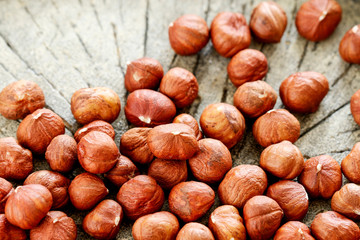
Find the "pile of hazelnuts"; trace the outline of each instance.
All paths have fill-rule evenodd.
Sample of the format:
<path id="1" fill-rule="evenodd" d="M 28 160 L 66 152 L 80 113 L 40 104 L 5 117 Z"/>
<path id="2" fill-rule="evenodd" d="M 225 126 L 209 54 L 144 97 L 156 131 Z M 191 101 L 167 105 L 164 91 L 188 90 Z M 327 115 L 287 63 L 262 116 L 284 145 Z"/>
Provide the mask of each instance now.
<path id="1" fill-rule="evenodd" d="M 311 113 L 316 111 L 329 89 L 328 81 L 324 75 L 314 72 L 294 73 L 282 82 L 279 90 L 281 99 L 287 109 L 273 109 L 277 99 L 276 91 L 267 83 L 262 81 L 268 70 L 267 58 L 260 51 L 249 49 L 252 33 L 258 41 L 275 43 L 280 41 L 287 24 L 286 14 L 280 6 L 273 2 L 262 2 L 253 10 L 249 27 L 242 13 L 220 12 L 212 22 L 210 32 L 203 18 L 193 15 L 184 15 L 169 25 L 169 40 L 176 54 L 185 55 L 195 54 L 207 44 L 210 35 L 215 50 L 224 57 L 232 57 L 227 69 L 230 80 L 238 88 L 234 95 L 234 105 L 218 103 L 208 105 L 201 114 L 200 121 L 201 130 L 195 118 L 185 113 L 176 116 L 177 110 L 191 105 L 198 95 L 199 88 L 196 77 L 189 71 L 176 67 L 164 74 L 161 64 L 156 59 L 142 58 L 128 64 L 125 79 L 125 87 L 130 92 L 125 107 L 126 118 L 134 127 L 125 132 L 120 138 L 120 152 L 114 141 L 115 133 L 111 123 L 117 119 L 121 108 L 120 98 L 113 90 L 103 87 L 87 88 L 76 91 L 71 98 L 71 110 L 76 120 L 84 126 L 77 130 L 73 137 L 66 135 L 64 122 L 55 112 L 45 108 L 45 98 L 41 88 L 34 82 L 23 80 L 8 85 L 0 92 L 0 114 L 9 119 L 23 119 L 17 130 L 17 138 L 0 138 L 0 239 L 27 239 L 26 230 L 30 230 L 30 239 L 76 239 L 77 229 L 74 220 L 58 210 L 70 202 L 76 209 L 89 212 L 83 220 L 82 227 L 85 232 L 97 239 L 111 239 L 116 237 L 124 216 L 134 221 L 132 233 L 134 240 L 176 239 L 181 240 L 269 239 L 282 240 L 338 239 L 353 240 L 360 239 L 360 229 L 353 220 L 360 220 L 360 143 L 356 144 L 340 165 L 329 155 L 316 156 L 305 161 L 301 151 L 293 144 L 300 136 L 300 123 L 290 112 Z M 310 0 L 302 5 L 296 16 L 296 26 L 301 36 L 312 41 L 320 41 L 330 36 L 341 20 L 341 7 L 336 1 Z M 253 136 L 264 149 L 261 154 L 259 165 L 241 165 L 234 167 L 229 149 L 241 141 L 245 128 L 245 117 L 254 120 Z M 346 61 L 359 64 L 360 24 L 346 32 L 339 46 L 340 56 Z M 311 225 L 311 230 L 301 221 L 308 212 L 309 197 L 331 199 L 331 211 L 317 214 Z M 33 172 L 33 154 L 45 157 L 52 171 L 42 170 Z M 360 90 L 351 98 L 351 110 L 356 122 L 360 125 Z M 207 213 L 214 203 L 216 189 L 222 205 L 211 213 L 207 226 L 195 222 Z M 103 181 L 103 176 L 120 189 L 115 200 L 105 199 L 109 192 Z M 72 171 L 77 160 L 86 172 L 78 175 L 71 181 L 63 175 Z M 165 202 L 164 191 L 168 191 L 169 212 L 160 210 Z M 14 189 L 9 180 L 24 180 L 23 185 Z M 269 186 L 267 174 L 277 177 L 279 181 Z M 342 186 L 342 172 L 351 183 Z M 189 168 L 196 181 L 187 181 Z M 147 176 L 138 169 L 146 168 Z M 180 230 L 179 218 L 184 224 Z"/>

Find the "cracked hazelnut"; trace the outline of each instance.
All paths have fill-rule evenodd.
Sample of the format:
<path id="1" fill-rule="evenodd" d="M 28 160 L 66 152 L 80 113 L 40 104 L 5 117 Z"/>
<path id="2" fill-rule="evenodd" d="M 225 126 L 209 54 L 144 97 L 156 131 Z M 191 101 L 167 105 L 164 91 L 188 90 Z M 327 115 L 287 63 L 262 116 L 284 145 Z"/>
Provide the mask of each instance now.
<path id="1" fill-rule="evenodd" d="M 355 122 L 359 125 L 360 125 L 360 88 L 359 90 L 355 92 L 351 98 L 350 105 L 351 112 Z"/>
<path id="2" fill-rule="evenodd" d="M 176 238 L 176 240 L 215 240 L 215 239 L 209 228 L 202 224 L 196 222 L 192 222 L 184 225 L 179 232 Z"/>
<path id="3" fill-rule="evenodd" d="M 131 160 L 124 156 L 120 156 L 115 166 L 110 171 L 103 175 L 118 187 L 120 187 L 126 182 L 131 179 L 140 174 L 139 170 L 138 169 Z"/>
<path id="4" fill-rule="evenodd" d="M 189 114 L 183 113 L 174 118 L 173 123 L 181 123 L 185 124 L 189 126 L 194 130 L 195 134 L 197 140 L 199 140 L 203 138 L 202 132 L 200 130 L 199 125 L 195 118 Z"/>
<path id="5" fill-rule="evenodd" d="M 83 136 L 84 137 L 87 134 L 92 131 L 99 131 L 105 133 L 111 137 L 113 140 L 115 137 L 115 133 L 114 129 L 110 123 L 100 120 L 96 120 L 87 124 L 81 128 L 78 129 L 74 135 L 76 142 L 79 142 Z"/>
<path id="6" fill-rule="evenodd" d="M 321 198 L 328 199 L 332 197 L 334 193 L 340 189 L 342 184 L 342 177 L 341 168 L 339 164 L 330 156 L 326 155 L 321 155 L 308 159 L 305 163 L 304 169 L 298 178 L 299 182 L 303 185 L 311 198 Z"/>
<path id="7" fill-rule="evenodd" d="M 6 219 L 5 214 L 0 214 L 0 239 L 3 240 L 26 240 L 27 238 L 26 233 L 24 230 L 13 225 Z"/>
<path id="8" fill-rule="evenodd" d="M 296 16 L 295 23 L 298 31 L 300 35 L 309 40 L 317 42 L 325 39 L 329 37 L 335 30 L 341 20 L 342 14 L 342 10 L 340 5 L 336 1 L 332 0 L 311 0 L 302 4 Z"/>
<path id="9" fill-rule="evenodd" d="M 336 211 L 351 219 L 356 220 L 360 220 L 360 201 L 359 203 L 360 195 L 360 186 L 356 184 L 352 183 L 348 183 L 343 186 L 339 191 L 335 192 L 331 200 L 331 206 L 332 210 Z"/>
<path id="10" fill-rule="evenodd" d="M 30 149 L 33 153 L 40 154 L 44 154 L 48 146 L 53 138 L 57 136 L 65 133 L 65 126 L 61 118 L 56 114 L 50 110 L 46 109 L 39 109 L 31 114 L 27 115 L 23 121 L 19 125 L 17 132 L 17 138 L 20 144 L 24 147 Z"/>
<path id="11" fill-rule="evenodd" d="M 45 105 L 45 99 L 44 94 L 42 90 L 35 82 L 25 80 L 21 80 L 12 83 L 6 86 L 0 93 L 0 114 L 9 119 L 22 119 L 33 112 L 44 107 Z"/>
<path id="12" fill-rule="evenodd" d="M 341 168 L 342 172 L 345 176 L 348 179 L 352 182 L 358 184 L 360 184 L 360 141 L 353 146 L 353 147 L 350 153 L 342 160 L 341 164 Z"/>
<path id="13" fill-rule="evenodd" d="M 202 18 L 196 15 L 184 15 L 175 20 L 174 22 L 170 23 L 168 32 L 169 34 L 170 45 L 177 54 L 182 55 L 190 55 L 195 54 L 201 50 L 206 45 L 209 40 L 209 30 L 206 21 Z"/>
<path id="14" fill-rule="evenodd" d="M 5 179 L 0 177 L 0 213 L 4 213 L 5 207 L 6 202 L 8 198 L 13 192 L 14 190 L 12 184 Z"/>
<path id="15" fill-rule="evenodd" d="M 289 221 L 280 227 L 277 231 L 274 237 L 274 240 L 290 240 L 288 239 L 295 240 L 315 240 L 312 236 L 311 237 L 310 230 L 304 223 L 297 221 Z"/>
<path id="16" fill-rule="evenodd" d="M 356 25 L 346 32 L 340 43 L 339 47 L 339 51 L 340 55 L 344 61 L 346 61 L 350 63 L 360 64 L 360 47 L 359 49 L 360 41 L 360 24 Z"/>

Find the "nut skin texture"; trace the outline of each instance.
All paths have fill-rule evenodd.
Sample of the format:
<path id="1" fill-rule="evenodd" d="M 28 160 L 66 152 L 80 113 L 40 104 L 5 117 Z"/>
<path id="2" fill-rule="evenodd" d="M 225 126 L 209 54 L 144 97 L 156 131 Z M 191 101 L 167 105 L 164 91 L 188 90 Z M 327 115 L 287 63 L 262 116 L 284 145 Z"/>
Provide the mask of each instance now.
<path id="1" fill-rule="evenodd" d="M 50 110 L 46 109 L 39 109 L 31 114 L 27 115 L 24 120 L 20 123 L 17 132 L 17 138 L 20 144 L 25 148 L 30 149 L 33 153 L 38 154 L 44 154 L 48 146 L 53 138 L 57 136 L 65 133 L 65 126 L 61 118 L 56 114 Z"/>
<path id="2" fill-rule="evenodd" d="M 331 157 L 327 155 L 321 155 L 309 159 L 305 162 L 305 166 L 303 171 L 300 175 L 298 179 L 300 183 L 304 186 L 307 192 L 311 198 L 321 198 L 328 199 L 332 197 L 334 193 L 340 189 L 342 184 L 342 177 L 341 168 L 339 164 Z"/>
<path id="3" fill-rule="evenodd" d="M 300 175 L 304 167 L 304 160 L 303 156 L 300 151 L 299 148 L 290 142 L 285 140 L 279 143 L 271 145 L 264 149 L 260 157 L 260 166 L 266 171 L 277 177 L 282 179 L 286 179 L 290 180 Z"/>
<path id="4" fill-rule="evenodd" d="M 341 189 L 334 194 L 331 201 L 331 209 L 351 219 L 358 221 L 360 218 L 360 186 L 356 184 L 352 183 L 349 183 L 344 185 Z"/>
<path id="5" fill-rule="evenodd" d="M 331 211 L 326 212 L 322 213 L 316 215 L 311 225 L 311 232 L 314 237 L 318 240 L 335 240 L 339 239 L 344 240 L 352 240 L 360 238 L 360 230 L 357 224 L 351 220 L 338 213 Z"/>
<path id="6" fill-rule="evenodd" d="M 264 196 L 255 196 L 246 202 L 244 206 L 243 212 L 245 223 L 246 228 L 249 235 L 250 239 L 265 240 L 269 239 L 272 237 L 279 227 L 283 216 L 283 211 L 276 201 L 268 197 Z"/>
<path id="7" fill-rule="evenodd" d="M 341 168 L 342 172 L 345 176 L 348 179 L 352 182 L 358 184 L 360 184 L 360 141 L 353 146 L 353 147 L 350 153 L 342 160 L 341 164 Z"/>
<path id="8" fill-rule="evenodd" d="M 19 145 L 16 139 L 12 137 L 5 138 L 0 138 L 0 177 L 7 179 L 13 179 L 20 180 L 25 179 L 29 175 L 33 168 L 32 153 L 28 150 Z"/>
<path id="9" fill-rule="evenodd" d="M 125 109 L 125 114 L 128 121 L 137 127 L 152 127 L 164 124 L 170 123 L 174 117 L 176 113 L 176 107 L 174 103 L 165 95 L 159 92 L 153 90 L 145 89 L 139 89 L 129 94 L 126 104 Z"/>
<path id="10" fill-rule="evenodd" d="M 69 217 L 64 213 L 60 211 L 50 211 L 37 227 L 30 231 L 30 240 L 75 240 L 77 236 L 77 228 L 75 223 L 73 219 Z"/>
<path id="11" fill-rule="evenodd" d="M 246 240 L 246 231 L 244 226 L 243 221 L 238 211 L 234 206 L 228 205 L 223 205 L 215 209 L 211 214 L 209 220 L 208 225 L 211 230 L 216 238 L 216 239 L 221 240 L 226 240 L 230 239 L 237 240 Z"/>
<path id="12" fill-rule="evenodd" d="M 31 184 L 29 185 L 17 187 L 14 191 L 9 197 L 6 203 L 5 208 L 5 215 L 8 221 L 12 224 L 23 229 L 31 229 L 37 226 L 50 210 L 53 202 L 51 192 L 45 187 L 39 184 Z"/>
<path id="13" fill-rule="evenodd" d="M 4 213 L 5 207 L 6 202 L 8 198 L 13 192 L 14 190 L 12 184 L 5 179 L 0 177 L 0 213 Z"/>
<path id="14" fill-rule="evenodd" d="M 193 156 L 189 159 L 189 164 L 192 172 L 196 179 L 203 182 L 208 183 L 213 183 L 221 181 L 226 173 L 232 168 L 232 160 L 230 152 L 228 149 L 221 141 L 209 138 L 199 140 L 199 151 Z"/>
<path id="15" fill-rule="evenodd" d="M 356 25 L 346 32 L 340 43 L 339 47 L 339 51 L 340 55 L 344 61 L 351 63 L 360 64 L 360 50 L 358 46 L 360 45 L 360 24 Z"/>
<path id="16" fill-rule="evenodd" d="M 323 75 L 319 73 L 315 72 L 299 72 L 291 75 L 281 83 L 280 88 L 280 96 L 285 106 L 291 111 L 301 113 L 312 113 L 317 111 L 321 102 L 328 92 L 329 90 L 329 84 L 327 78 Z"/>
<path id="17" fill-rule="evenodd" d="M 250 26 L 251 32 L 255 35 L 256 39 L 262 42 L 269 43 L 278 43 L 281 39 L 284 32 L 286 28 L 287 22 L 287 18 L 286 14 L 282 8 L 276 3 L 272 1 L 268 1 L 266 2 L 262 2 L 255 7 L 252 12 L 250 20 Z"/>
<path id="18" fill-rule="evenodd" d="M 146 57 L 142 57 L 144 58 L 137 59 L 127 64 L 127 68 L 124 81 L 125 83 L 125 88 L 130 92 L 140 89 L 156 89 L 159 85 L 161 79 L 162 79 L 164 72 L 160 62 L 154 59 Z"/>
<path id="19" fill-rule="evenodd" d="M 121 109 L 121 105 L 119 96 L 112 90 L 108 88 L 104 87 L 96 87 L 94 88 L 83 88 L 78 90 L 72 95 L 71 102 L 71 110 L 75 118 L 79 123 L 84 125 L 94 121 L 95 120 L 102 120 L 111 123 L 116 120 L 119 114 Z"/>
<path id="20" fill-rule="evenodd" d="M 268 183 L 266 173 L 259 167 L 255 165 L 240 165 L 233 168 L 226 174 L 224 179 L 220 184 L 218 190 L 219 197 L 222 203 L 225 204 L 232 205 L 238 208 L 242 208 L 247 201 L 254 196 L 263 194 L 266 188 Z"/>
<path id="21" fill-rule="evenodd" d="M 351 97 L 350 106 L 351 112 L 355 122 L 359 125 L 360 125 L 360 88 L 359 90 L 355 92 L 353 96 Z"/>
<path id="22" fill-rule="evenodd" d="M 145 215 L 156 212 L 160 210 L 164 202 L 164 193 L 160 186 L 156 182 L 153 178 L 145 175 L 139 175 L 125 183 L 120 189 L 118 193 L 116 198 L 123 208 L 126 216 L 131 220 L 135 220 Z"/>
<path id="23" fill-rule="evenodd" d="M 265 147 L 287 140 L 293 143 L 299 138 L 300 134 L 300 124 L 296 117 L 284 109 L 276 109 L 269 111 L 260 117 L 256 120 L 253 126 L 253 135 L 256 140 L 261 146 Z"/>
<path id="24" fill-rule="evenodd" d="M 24 230 L 13 225 L 6 219 L 5 214 L 0 214 L 0 239 L 3 240 L 26 240 L 27 238 L 26 233 Z"/>
<path id="25" fill-rule="evenodd" d="M 245 119 L 236 107 L 226 103 L 215 103 L 207 106 L 203 111 L 200 117 L 200 125 L 204 133 L 207 137 L 212 138 L 219 140 L 226 146 L 230 149 L 238 143 L 242 138 L 245 131 Z"/>
<path id="26" fill-rule="evenodd" d="M 173 123 L 181 123 L 185 124 L 189 126 L 194 130 L 195 134 L 197 140 L 199 140 L 203 138 L 203 135 L 201 131 L 200 130 L 199 125 L 195 118 L 189 114 L 183 113 L 174 118 Z"/>
<path id="27" fill-rule="evenodd" d="M 112 125 L 107 122 L 100 120 L 96 120 L 92 122 L 87 124 L 81 128 L 78 129 L 74 135 L 76 142 L 79 142 L 83 136 L 84 137 L 87 134 L 92 131 L 99 131 L 105 133 L 111 137 L 113 140 L 115 137 L 115 132 L 112 126 Z"/>
<path id="28" fill-rule="evenodd" d="M 311 41 L 317 42 L 325 39 L 329 37 L 335 30 L 338 24 L 340 23 L 342 15 L 342 10 L 340 5 L 336 1 L 332 0 L 311 0 L 302 4 L 296 16 L 295 23 L 298 31 L 300 35 L 307 39 Z"/>
<path id="29" fill-rule="evenodd" d="M 263 79 L 266 74 L 268 70 L 268 63 L 265 55 L 261 52 L 257 50 L 253 49 L 246 49 L 237 53 L 230 61 L 227 67 L 228 76 L 233 84 L 238 87 L 247 82 L 255 81 Z"/>
<path id="30" fill-rule="evenodd" d="M 126 182 L 131 179 L 140 174 L 139 170 L 138 169 L 135 165 L 130 159 L 126 157 L 121 155 L 118 160 L 115 166 L 110 171 L 103 175 L 118 187 L 120 187 Z"/>
<path id="31" fill-rule="evenodd" d="M 202 18 L 196 15 L 188 14 L 189 15 L 184 15 L 175 20 L 174 22 L 170 23 L 168 31 L 170 44 L 173 49 L 177 54 L 182 55 L 191 55 L 195 54 L 201 50 L 206 45 L 209 40 L 209 30 L 206 21 Z"/>
<path id="32" fill-rule="evenodd" d="M 199 87 L 196 77 L 192 73 L 185 69 L 180 67 L 176 67 L 169 70 L 165 75 L 161 81 L 159 91 L 170 98 L 174 103 L 177 108 L 183 108 L 191 105 L 198 95 L 198 91 Z"/>
<path id="33" fill-rule="evenodd" d="M 120 228 L 120 224 L 123 218 L 123 212 L 122 208 L 116 201 L 112 200 L 105 200 L 100 203 L 87 215 L 85 217 L 82 224 L 83 230 L 91 236 L 97 239 L 111 239 L 115 238 Z"/>
<path id="34" fill-rule="evenodd" d="M 238 109 L 245 117 L 254 118 L 258 117 L 270 110 L 274 107 L 277 99 L 277 95 L 274 89 L 267 83 L 260 80 L 251 82 L 247 82 L 240 86 L 236 91 L 233 98 L 234 104 Z"/>
<path id="35" fill-rule="evenodd" d="M 212 20 L 210 32 L 212 42 L 215 49 L 221 56 L 226 57 L 231 57 L 241 50 L 245 49 L 249 47 L 251 42 L 251 35 L 249 26 L 247 25 L 245 17 L 242 14 L 233 12 L 221 12 Z"/>
<path id="36" fill-rule="evenodd" d="M 93 174 L 89 173 L 82 173 L 75 177 L 72 181 L 68 189 L 69 193 L 70 199 L 74 207 L 79 210 L 90 210 L 107 195 L 109 191 L 106 187 L 101 179 L 97 176 Z"/>
<path id="37" fill-rule="evenodd" d="M 289 221 L 280 227 L 277 231 L 274 237 L 274 240 L 316 240 L 311 236 L 310 232 L 310 229 L 304 223 L 297 221 Z"/>
<path id="38" fill-rule="evenodd" d="M 215 192 L 209 186 L 204 183 L 193 181 L 180 183 L 171 189 L 168 200 L 171 212 L 178 216 L 182 220 L 185 222 L 190 222 L 195 221 L 204 215 L 211 207 L 214 203 L 215 197 Z"/>
<path id="39" fill-rule="evenodd" d="M 132 235 L 135 240 L 151 240 L 155 239 L 170 240 L 175 240 L 180 227 L 177 219 L 174 215 L 169 212 L 162 211 L 155 213 L 146 215 L 136 220 L 132 228 Z"/>
<path id="40" fill-rule="evenodd" d="M 215 239 L 212 233 L 209 228 L 202 224 L 196 222 L 192 222 L 184 225 L 180 230 L 176 238 L 176 240 L 215 240 Z"/>

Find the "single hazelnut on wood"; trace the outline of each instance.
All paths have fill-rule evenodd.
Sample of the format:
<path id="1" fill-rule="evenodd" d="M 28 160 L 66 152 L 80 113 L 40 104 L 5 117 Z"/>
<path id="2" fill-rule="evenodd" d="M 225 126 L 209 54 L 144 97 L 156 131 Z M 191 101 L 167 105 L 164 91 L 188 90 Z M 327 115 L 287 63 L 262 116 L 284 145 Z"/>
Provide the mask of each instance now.
<path id="1" fill-rule="evenodd" d="M 0 214 L 0 239 L 5 240 L 26 240 L 27 238 L 26 233 L 24 230 L 13 225 L 6 219 L 5 214 Z"/>
<path id="2" fill-rule="evenodd" d="M 342 172 L 345 176 L 348 179 L 352 182 L 358 184 L 360 184 L 360 141 L 353 146 L 353 147 L 350 153 L 342 160 L 341 164 L 341 168 Z"/>
<path id="3" fill-rule="evenodd" d="M 204 225 L 200 223 L 195 222 L 191 222 L 184 225 L 180 230 L 176 238 L 176 240 L 215 240 L 215 239 L 212 233 L 209 228 Z"/>
<path id="4" fill-rule="evenodd" d="M 195 134 L 197 140 L 199 140 L 203 138 L 203 135 L 201 131 L 200 130 L 199 125 L 195 118 L 189 114 L 183 113 L 174 118 L 173 123 L 181 123 L 185 124 L 189 126 L 194 130 Z"/>
<path id="5" fill-rule="evenodd" d="M 118 159 L 118 160 L 114 167 L 108 172 L 104 174 L 104 177 L 108 179 L 114 184 L 118 187 L 120 187 L 126 182 L 131 179 L 140 174 L 139 170 L 138 169 L 132 161 L 126 157 L 121 155 Z"/>
<path id="6" fill-rule="evenodd" d="M 360 88 L 359 90 L 355 92 L 351 98 L 350 105 L 351 112 L 355 122 L 359 125 L 360 125 Z"/>
<path id="7" fill-rule="evenodd" d="M 65 133 L 65 126 L 61 118 L 56 114 L 50 110 L 46 109 L 39 109 L 34 112 L 26 117 L 19 125 L 17 132 L 17 138 L 20 144 L 24 147 L 30 149 L 33 153 L 38 154 L 44 154 L 48 146 L 53 138 L 57 136 Z"/>
<path id="8" fill-rule="evenodd" d="M 334 194 L 331 200 L 331 209 L 349 218 L 357 221 L 360 220 L 360 186 L 356 184 L 352 183 L 349 183 L 344 185 L 341 189 Z"/>
<path id="9" fill-rule="evenodd" d="M 8 198 L 13 192 L 14 190 L 12 184 L 5 179 L 0 177 L 0 213 L 4 213 L 5 207 L 6 202 Z"/>
<path id="10" fill-rule="evenodd" d="M 350 63 L 360 64 L 360 47 L 359 49 L 360 41 L 360 24 L 356 25 L 346 32 L 340 43 L 339 47 L 339 51 L 340 55 L 344 61 L 346 61 Z"/>
<path id="11" fill-rule="evenodd" d="M 311 0 L 302 4 L 296 15 L 295 23 L 298 31 L 300 35 L 309 40 L 317 42 L 325 39 L 329 37 L 335 30 L 338 24 L 340 23 L 342 15 L 342 10 L 340 5 L 334 0 Z"/>
<path id="12" fill-rule="evenodd" d="M 311 236 L 310 232 L 310 229 L 304 223 L 297 221 L 289 221 L 280 227 L 277 231 L 273 239 L 276 240 L 316 240 Z"/>
<path id="13" fill-rule="evenodd" d="M 84 137 L 87 134 L 92 131 L 99 131 L 107 134 L 108 135 L 113 139 L 115 138 L 115 133 L 114 129 L 110 123 L 100 120 L 96 120 L 94 121 L 89 123 L 82 127 L 78 129 L 74 135 L 76 142 L 79 142 L 83 136 Z"/>

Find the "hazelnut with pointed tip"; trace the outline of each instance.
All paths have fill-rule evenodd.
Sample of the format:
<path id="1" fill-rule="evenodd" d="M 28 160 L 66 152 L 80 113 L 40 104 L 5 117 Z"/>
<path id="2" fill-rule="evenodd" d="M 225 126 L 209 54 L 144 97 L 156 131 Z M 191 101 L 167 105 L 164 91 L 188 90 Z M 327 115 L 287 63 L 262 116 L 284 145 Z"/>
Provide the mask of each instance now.
<path id="1" fill-rule="evenodd" d="M 344 61 L 346 61 L 350 63 L 360 64 L 360 47 L 359 49 L 360 41 L 360 24 L 353 26 L 351 29 L 346 32 L 340 43 L 339 48 L 339 52 Z"/>
<path id="2" fill-rule="evenodd" d="M 212 233 L 209 228 L 204 225 L 200 223 L 195 222 L 191 222 L 184 225 L 180 230 L 176 238 L 176 240 L 215 240 L 215 239 Z"/>
<path id="3" fill-rule="evenodd" d="M 359 125 L 360 125 L 360 89 L 356 91 L 351 98 L 350 105 L 351 112 L 355 122 Z"/>
<path id="4" fill-rule="evenodd" d="M 295 240 L 316 240 L 311 236 L 310 229 L 304 223 L 297 221 L 289 221 L 280 227 L 277 231 L 274 237 L 274 240 L 290 240 L 288 239 Z"/>
<path id="5" fill-rule="evenodd" d="M 201 131 L 200 130 L 199 125 L 195 118 L 189 114 L 183 113 L 174 118 L 173 123 L 181 123 L 185 124 L 189 126 L 194 130 L 195 134 L 197 140 L 199 140 L 203 138 L 203 135 Z"/>
<path id="6" fill-rule="evenodd" d="M 360 184 L 360 141 L 353 146 L 353 147 L 350 153 L 342 160 L 341 164 L 341 168 L 342 172 L 345 176 L 348 179 L 352 182 L 358 184 Z"/>
<path id="7" fill-rule="evenodd" d="M 331 206 L 332 210 L 336 211 L 351 219 L 356 220 L 356 221 L 360 220 L 360 204 L 358 200 L 360 199 L 360 186 L 356 184 L 352 183 L 348 183 L 343 186 L 339 191 L 335 192 L 331 200 Z"/>
<path id="8" fill-rule="evenodd" d="M 92 131 L 99 131 L 105 133 L 111 137 L 113 140 L 115 137 L 115 133 L 114 129 L 111 124 L 102 120 L 96 120 L 92 122 L 91 122 L 80 128 L 75 132 L 74 137 L 77 143 L 78 142 L 82 139 L 80 138 L 84 137 L 87 134 Z"/>

